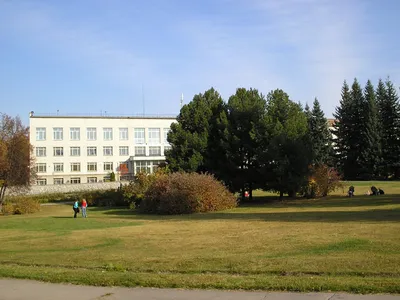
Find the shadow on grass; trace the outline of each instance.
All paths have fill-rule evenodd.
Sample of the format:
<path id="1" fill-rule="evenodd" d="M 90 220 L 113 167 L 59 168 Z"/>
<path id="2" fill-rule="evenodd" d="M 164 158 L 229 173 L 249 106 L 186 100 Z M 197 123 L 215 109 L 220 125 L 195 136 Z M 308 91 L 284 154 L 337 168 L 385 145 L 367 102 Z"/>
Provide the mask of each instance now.
<path id="1" fill-rule="evenodd" d="M 271 222 L 400 222 L 400 208 L 394 209 L 385 209 L 361 211 L 330 211 L 286 212 L 247 212 L 249 213 L 231 211 L 188 215 L 176 215 L 172 216 L 166 215 L 151 215 L 141 214 L 136 211 L 125 209 L 120 209 L 104 210 L 104 215 L 114 216 L 124 218 L 132 218 L 136 220 L 180 220 L 185 221 L 196 220 L 200 221 L 215 220 L 241 220 L 246 221 L 251 220 L 255 220 Z"/>
<path id="2" fill-rule="evenodd" d="M 400 204 L 400 195 L 391 195 L 369 196 L 364 195 L 362 196 L 356 196 L 351 198 L 347 197 L 328 196 L 324 198 L 318 199 L 313 199 L 307 200 L 303 199 L 299 201 L 297 200 L 292 200 L 287 203 L 287 205 L 295 207 L 312 207 L 316 208 L 333 207 L 362 207 L 381 206 L 397 204 Z"/>

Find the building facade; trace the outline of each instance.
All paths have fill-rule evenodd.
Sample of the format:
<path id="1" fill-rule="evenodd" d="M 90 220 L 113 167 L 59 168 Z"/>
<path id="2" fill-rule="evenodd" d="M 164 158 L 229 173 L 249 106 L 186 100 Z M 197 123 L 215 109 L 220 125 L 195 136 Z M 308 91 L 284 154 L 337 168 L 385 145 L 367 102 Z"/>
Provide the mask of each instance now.
<path id="1" fill-rule="evenodd" d="M 33 151 L 36 167 L 38 185 L 69 184 L 90 183 L 108 181 L 112 171 L 116 176 L 116 180 L 125 180 L 131 178 L 140 171 L 152 173 L 165 158 L 164 152 L 171 147 L 166 140 L 171 124 L 177 119 L 173 117 L 118 117 L 102 116 L 92 117 L 48 116 L 35 115 L 31 111 L 30 118 L 30 143 L 34 147 Z"/>

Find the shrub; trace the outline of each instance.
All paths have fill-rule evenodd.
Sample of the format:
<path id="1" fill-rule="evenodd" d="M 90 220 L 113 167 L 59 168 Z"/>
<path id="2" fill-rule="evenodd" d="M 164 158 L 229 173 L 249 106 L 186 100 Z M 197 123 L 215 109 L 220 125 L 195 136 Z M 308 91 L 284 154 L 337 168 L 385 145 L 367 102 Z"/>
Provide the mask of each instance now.
<path id="1" fill-rule="evenodd" d="M 140 207 L 141 202 L 146 192 L 151 185 L 155 180 L 158 177 L 168 174 L 169 172 L 168 168 L 159 168 L 155 173 L 149 174 L 144 172 L 140 172 L 135 176 L 133 181 L 132 181 L 127 185 L 122 186 L 121 189 L 124 200 L 128 203 L 131 208 L 136 208 Z"/>
<path id="2" fill-rule="evenodd" d="M 325 197 L 330 193 L 338 189 L 343 187 L 339 173 L 333 168 L 326 165 L 321 165 L 319 166 L 313 167 L 311 171 L 312 175 L 305 190 L 304 195 L 308 198 L 321 197 Z"/>
<path id="3" fill-rule="evenodd" d="M 187 173 L 173 173 L 171 174 L 162 174 L 156 177 L 144 195 L 140 209 L 143 213 L 166 214 L 187 214 L 191 213 L 215 211 L 232 208 L 237 206 L 237 201 L 234 195 L 227 190 L 225 186 L 211 175 L 207 174 Z"/>
<path id="4" fill-rule="evenodd" d="M 110 174 L 110 182 L 115 182 L 116 179 L 115 174 L 116 173 L 112 172 Z"/>
<path id="5" fill-rule="evenodd" d="M 108 189 L 110 190 L 105 190 L 91 191 L 83 193 L 78 200 L 85 198 L 89 206 L 126 206 L 126 204 L 123 199 L 122 192 L 118 189 Z"/>
<path id="6" fill-rule="evenodd" d="M 13 204 L 9 202 L 5 202 L 4 204 L 3 202 L 2 209 L 2 213 L 5 215 L 14 214 L 14 211 L 15 209 Z"/>
<path id="7" fill-rule="evenodd" d="M 40 210 L 40 205 L 39 201 L 33 198 L 24 196 L 26 197 L 13 197 L 13 202 L 9 201 L 3 204 L 2 209 L 3 214 L 27 214 L 34 213 Z"/>

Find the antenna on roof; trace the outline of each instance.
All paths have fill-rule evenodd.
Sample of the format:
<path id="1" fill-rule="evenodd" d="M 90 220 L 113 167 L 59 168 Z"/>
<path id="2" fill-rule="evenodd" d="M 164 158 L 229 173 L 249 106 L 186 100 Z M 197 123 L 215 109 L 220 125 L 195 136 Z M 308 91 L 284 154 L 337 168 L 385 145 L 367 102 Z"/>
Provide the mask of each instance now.
<path id="1" fill-rule="evenodd" d="M 142 85 L 142 97 L 143 111 L 143 116 L 145 116 L 145 103 L 144 90 L 143 83 Z"/>
<path id="2" fill-rule="evenodd" d="M 181 110 L 182 109 L 184 97 L 183 92 L 181 95 L 180 106 Z"/>

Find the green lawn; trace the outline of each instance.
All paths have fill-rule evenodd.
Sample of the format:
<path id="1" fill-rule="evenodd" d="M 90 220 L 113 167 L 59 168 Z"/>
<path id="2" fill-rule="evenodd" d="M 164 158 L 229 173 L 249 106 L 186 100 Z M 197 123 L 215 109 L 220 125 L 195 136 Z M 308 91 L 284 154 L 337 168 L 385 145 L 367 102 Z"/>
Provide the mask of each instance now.
<path id="1" fill-rule="evenodd" d="M 318 200 L 303 200 L 250 204 L 229 211 L 183 216 L 155 216 L 139 215 L 127 209 L 88 208 L 88 219 L 73 219 L 71 205 L 43 206 L 41 213 L 25 216 L 0 216 L 0 277 L 28 278 L 54 282 L 65 282 L 98 285 L 239 289 L 309 291 L 343 291 L 365 293 L 400 293 L 400 183 L 377 183 L 387 194 L 380 196 L 358 196 L 351 198 L 336 196 Z M 356 186 L 356 195 L 364 194 L 369 184 L 363 186 L 359 183 L 350 183 Z M 266 194 L 258 192 L 260 198 Z"/>

